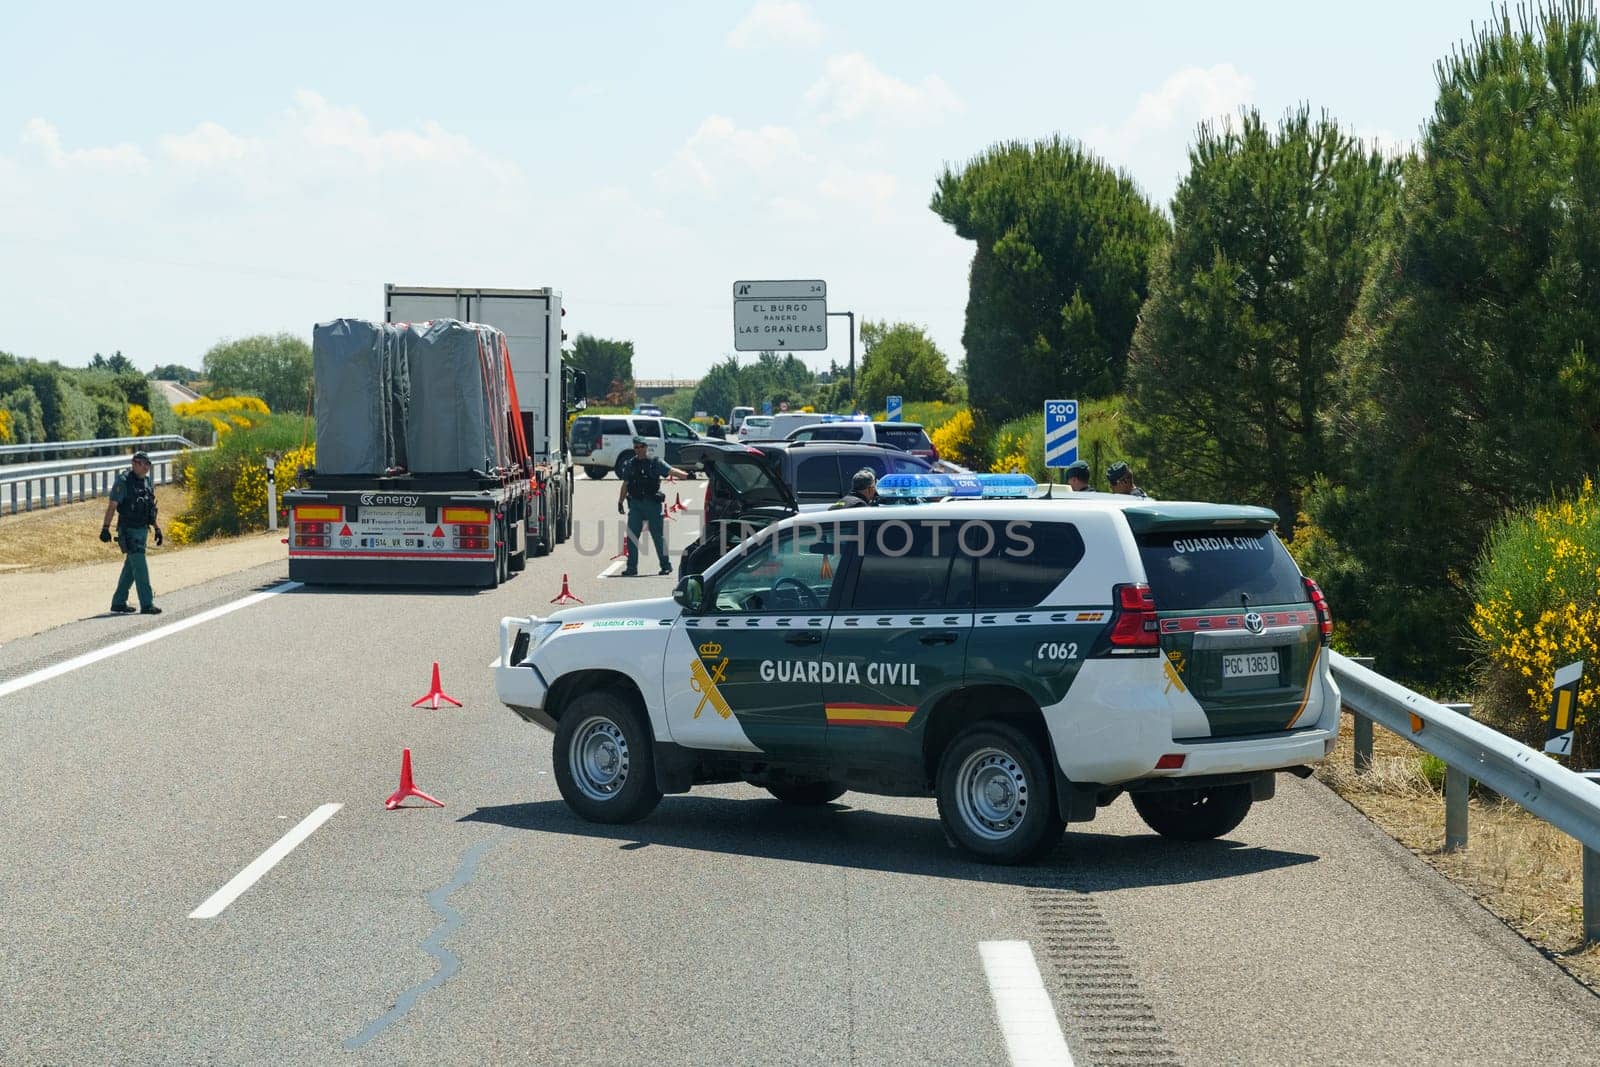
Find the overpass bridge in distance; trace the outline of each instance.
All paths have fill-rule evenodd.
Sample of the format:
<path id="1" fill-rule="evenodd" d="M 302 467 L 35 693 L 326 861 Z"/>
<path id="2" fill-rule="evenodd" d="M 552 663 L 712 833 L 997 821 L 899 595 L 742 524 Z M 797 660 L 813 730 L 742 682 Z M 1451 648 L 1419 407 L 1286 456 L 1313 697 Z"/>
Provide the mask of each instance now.
<path id="1" fill-rule="evenodd" d="M 700 379 L 635 379 L 633 384 L 635 396 L 638 401 L 646 401 L 658 399 L 666 394 L 683 389 L 692 389 L 698 386 Z"/>

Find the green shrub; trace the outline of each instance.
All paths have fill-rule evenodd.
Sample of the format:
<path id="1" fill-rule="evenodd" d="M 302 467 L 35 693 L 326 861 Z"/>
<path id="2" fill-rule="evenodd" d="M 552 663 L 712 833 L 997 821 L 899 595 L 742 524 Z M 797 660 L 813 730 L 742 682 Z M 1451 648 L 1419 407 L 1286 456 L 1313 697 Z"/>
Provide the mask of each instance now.
<path id="1" fill-rule="evenodd" d="M 314 425 L 311 419 L 294 415 L 257 416 L 253 424 L 221 434 L 217 446 L 209 451 L 189 453 L 180 459 L 179 474 L 189 493 L 188 508 L 172 525 L 176 543 L 203 541 L 217 534 L 233 535 L 266 527 L 266 455 L 278 456 L 276 483 L 279 495 L 280 525 L 286 518 L 281 501 L 283 493 L 293 486 L 300 470 L 314 462 Z"/>
<path id="2" fill-rule="evenodd" d="M 1112 462 L 1128 457 L 1123 441 L 1131 424 L 1120 394 L 1100 399 L 1079 402 L 1079 458 L 1091 464 L 1091 488 L 1105 490 L 1104 471 Z M 1039 412 L 1014 419 L 1002 424 L 990 434 L 985 461 L 989 469 L 997 471 L 1017 470 L 1031 475 L 1039 481 L 1054 480 L 1056 474 L 1044 466 L 1044 429 L 1042 406 Z M 1135 471 L 1136 481 L 1155 494 L 1155 489 L 1145 484 L 1139 471 Z M 1181 499 L 1182 491 L 1170 494 Z"/>

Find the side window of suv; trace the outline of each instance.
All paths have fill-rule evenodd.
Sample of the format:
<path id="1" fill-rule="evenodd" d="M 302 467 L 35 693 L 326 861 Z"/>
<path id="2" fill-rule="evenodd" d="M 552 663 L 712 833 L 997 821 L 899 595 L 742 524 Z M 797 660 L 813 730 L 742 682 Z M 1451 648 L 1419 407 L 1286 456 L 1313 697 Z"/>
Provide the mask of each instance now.
<path id="1" fill-rule="evenodd" d="M 952 563 L 957 553 L 956 540 L 948 523 L 940 523 L 933 528 L 922 522 L 891 520 L 861 524 L 860 551 L 851 606 L 854 610 L 881 611 L 917 611 L 934 610 L 946 607 Z"/>
<path id="2" fill-rule="evenodd" d="M 794 480 L 794 491 L 797 496 L 809 496 L 836 497 L 841 495 L 839 470 L 836 458 L 831 455 L 802 457 L 797 465 Z"/>
<path id="3" fill-rule="evenodd" d="M 976 605 L 980 610 L 1035 607 L 1064 580 L 1085 554 L 1084 540 L 1075 525 L 1055 522 L 974 522 L 961 524 L 967 528 L 957 530 L 962 549 L 977 555 Z"/>
<path id="4" fill-rule="evenodd" d="M 836 545 L 826 535 L 832 530 L 798 526 L 771 536 L 720 577 L 711 598 L 711 611 L 721 614 L 759 612 L 821 611 L 828 605 L 839 570 Z"/>
<path id="5" fill-rule="evenodd" d="M 653 418 L 634 418 L 634 434 L 657 439 L 662 436 L 660 420 Z"/>
<path id="6" fill-rule="evenodd" d="M 694 436 L 691 430 L 686 424 L 674 419 L 664 419 L 663 423 L 667 438 L 687 440 Z"/>
<path id="7" fill-rule="evenodd" d="M 600 433 L 604 435 L 628 435 L 632 432 L 626 419 L 620 418 L 605 418 L 600 420 Z"/>

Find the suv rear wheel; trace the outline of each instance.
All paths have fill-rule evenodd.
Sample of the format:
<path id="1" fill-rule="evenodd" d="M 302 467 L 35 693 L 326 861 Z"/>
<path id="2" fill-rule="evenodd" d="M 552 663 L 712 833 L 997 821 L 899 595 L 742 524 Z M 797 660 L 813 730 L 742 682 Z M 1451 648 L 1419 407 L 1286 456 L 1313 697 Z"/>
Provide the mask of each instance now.
<path id="1" fill-rule="evenodd" d="M 766 790 L 784 804 L 800 806 L 818 806 L 832 802 L 848 791 L 846 786 L 831 782 L 807 782 L 765 786 Z"/>
<path id="2" fill-rule="evenodd" d="M 597 480 L 604 479 L 608 473 L 608 469 L 604 466 L 590 465 L 584 465 L 584 472 L 589 478 Z"/>
<path id="3" fill-rule="evenodd" d="M 616 825 L 636 821 L 648 815 L 663 797 L 654 777 L 652 736 L 640 713 L 627 701 L 612 691 L 598 690 L 581 694 L 564 709 L 556 729 L 552 757 L 558 787 L 569 808 L 586 820 Z"/>
<path id="4" fill-rule="evenodd" d="M 946 748 L 940 762 L 936 786 L 937 808 L 947 832 L 959 846 L 983 862 L 1006 864 L 1030 862 L 1045 854 L 1059 839 L 1065 827 L 1055 804 L 1053 779 L 1045 752 L 1037 741 L 1022 730 L 1004 721 L 978 722 L 959 732 Z"/>
<path id="5" fill-rule="evenodd" d="M 1163 837 L 1186 841 L 1211 840 L 1225 835 L 1240 825 L 1252 806 L 1251 787 L 1245 784 L 1187 790 L 1132 793 L 1131 799 L 1138 814 L 1149 827 Z"/>

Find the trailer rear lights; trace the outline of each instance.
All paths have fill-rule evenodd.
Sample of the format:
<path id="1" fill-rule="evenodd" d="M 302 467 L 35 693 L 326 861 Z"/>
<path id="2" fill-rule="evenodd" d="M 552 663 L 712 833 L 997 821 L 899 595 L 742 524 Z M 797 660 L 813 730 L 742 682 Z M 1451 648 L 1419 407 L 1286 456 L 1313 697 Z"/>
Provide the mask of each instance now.
<path id="1" fill-rule="evenodd" d="M 296 547 L 328 547 L 329 539 L 326 535 L 314 534 L 305 534 L 297 532 L 292 540 Z"/>
<path id="2" fill-rule="evenodd" d="M 478 550 L 487 550 L 490 546 L 489 541 L 485 538 L 475 538 L 457 537 L 453 539 L 454 547 L 459 549 Z"/>
<path id="3" fill-rule="evenodd" d="M 490 517 L 489 512 L 483 508 L 444 507 L 442 511 L 441 521 L 447 524 L 488 524 Z"/>
<path id="4" fill-rule="evenodd" d="M 321 534 L 327 532 L 329 524 L 324 522 L 305 522 L 296 520 L 295 527 L 297 533 L 308 534 Z"/>
<path id="5" fill-rule="evenodd" d="M 457 526 L 455 532 L 458 537 L 479 538 L 488 538 L 490 527 L 486 524 L 465 524 Z"/>
<path id="6" fill-rule="evenodd" d="M 298 524 L 309 520 L 338 521 L 343 520 L 343 510 L 341 506 L 327 505 L 297 505 L 294 509 L 294 519 Z"/>
<path id="7" fill-rule="evenodd" d="M 1154 768 L 1158 770 L 1175 770 L 1184 768 L 1187 754 L 1178 753 L 1169 753 L 1160 757 Z"/>

